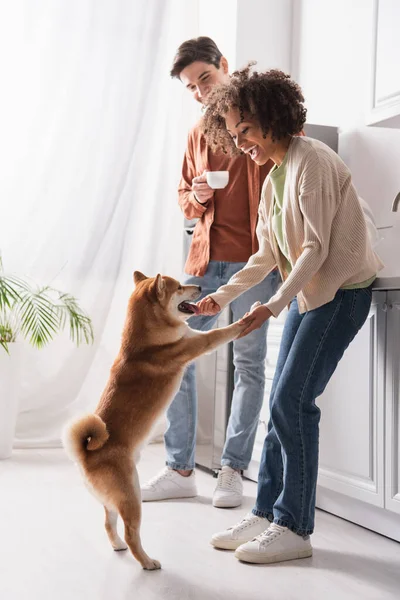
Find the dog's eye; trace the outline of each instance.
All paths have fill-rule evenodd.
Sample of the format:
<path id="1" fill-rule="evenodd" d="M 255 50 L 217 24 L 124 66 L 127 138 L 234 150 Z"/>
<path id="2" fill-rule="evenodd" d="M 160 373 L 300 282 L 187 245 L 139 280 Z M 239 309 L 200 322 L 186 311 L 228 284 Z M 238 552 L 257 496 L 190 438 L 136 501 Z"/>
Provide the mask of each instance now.
<path id="1" fill-rule="evenodd" d="M 178 291 L 180 291 L 184 288 L 180 285 L 179 284 Z"/>

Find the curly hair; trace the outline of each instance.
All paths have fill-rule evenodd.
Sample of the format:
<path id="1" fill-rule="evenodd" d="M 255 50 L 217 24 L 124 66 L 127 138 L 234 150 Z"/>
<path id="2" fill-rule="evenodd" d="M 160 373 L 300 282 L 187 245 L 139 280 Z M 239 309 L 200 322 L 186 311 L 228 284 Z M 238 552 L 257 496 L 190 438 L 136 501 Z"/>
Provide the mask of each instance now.
<path id="1" fill-rule="evenodd" d="M 225 114 L 232 108 L 238 108 L 241 121 L 245 121 L 245 116 L 255 118 L 261 128 L 264 138 L 270 132 L 273 141 L 281 139 L 289 135 L 295 135 L 301 132 L 306 119 L 306 109 L 303 104 L 304 98 L 301 89 L 297 83 L 290 79 L 290 76 L 279 70 L 271 70 L 262 73 L 252 70 L 254 63 L 250 63 L 244 68 L 234 72 L 228 85 L 217 86 L 209 96 L 202 121 L 202 129 L 208 143 L 212 147 L 220 149 L 226 153 L 235 154 L 240 153 L 226 129 Z"/>

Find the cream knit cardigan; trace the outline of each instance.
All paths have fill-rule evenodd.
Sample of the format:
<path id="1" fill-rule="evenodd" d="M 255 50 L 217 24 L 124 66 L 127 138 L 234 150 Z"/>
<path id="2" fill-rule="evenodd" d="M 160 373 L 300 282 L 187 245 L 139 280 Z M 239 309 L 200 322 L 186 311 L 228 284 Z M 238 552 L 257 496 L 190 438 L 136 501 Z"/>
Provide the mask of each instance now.
<path id="1" fill-rule="evenodd" d="M 292 137 L 288 152 L 283 208 L 283 223 L 293 270 L 286 276 L 284 262 L 272 230 L 273 190 L 269 176 L 264 182 L 259 209 L 257 232 L 259 251 L 251 256 L 245 267 L 231 278 L 228 283 L 210 295 L 222 309 L 234 299 L 263 280 L 277 266 L 284 281 L 277 293 L 266 304 L 274 316 L 278 316 L 281 311 L 297 295 L 300 313 L 317 308 L 331 301 L 342 286 L 366 281 L 383 268 L 383 264 L 372 249 L 362 208 L 347 167 L 336 153 L 323 143 L 303 136 Z"/>

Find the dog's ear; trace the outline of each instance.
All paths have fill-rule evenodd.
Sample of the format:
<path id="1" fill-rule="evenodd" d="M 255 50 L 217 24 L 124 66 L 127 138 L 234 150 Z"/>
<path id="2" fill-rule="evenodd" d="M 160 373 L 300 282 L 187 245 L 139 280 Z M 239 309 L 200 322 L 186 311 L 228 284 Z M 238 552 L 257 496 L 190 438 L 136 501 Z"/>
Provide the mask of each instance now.
<path id="1" fill-rule="evenodd" d="M 158 273 L 155 279 L 155 285 L 156 293 L 160 301 L 163 299 L 165 294 L 166 288 L 165 279 L 164 281 L 163 277 L 159 274 Z"/>
<path id="2" fill-rule="evenodd" d="M 139 282 L 140 282 L 147 279 L 147 278 L 144 274 L 139 271 L 135 271 L 133 275 L 133 279 L 136 286 Z"/>

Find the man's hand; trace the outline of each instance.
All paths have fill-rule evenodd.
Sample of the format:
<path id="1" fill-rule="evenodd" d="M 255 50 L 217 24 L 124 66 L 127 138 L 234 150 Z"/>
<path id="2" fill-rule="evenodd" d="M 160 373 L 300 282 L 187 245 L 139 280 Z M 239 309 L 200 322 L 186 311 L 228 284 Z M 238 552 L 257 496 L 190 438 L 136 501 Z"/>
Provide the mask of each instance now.
<path id="1" fill-rule="evenodd" d="M 206 177 L 206 171 L 204 171 L 202 175 L 194 178 L 192 181 L 192 191 L 194 192 L 195 196 L 199 203 L 205 204 L 212 198 L 214 194 L 214 190 L 208 185 Z"/>
<path id="2" fill-rule="evenodd" d="M 209 296 L 207 296 L 201 300 L 197 303 L 197 306 L 199 310 L 199 314 L 207 315 L 212 316 L 218 313 L 221 309 L 219 305 Z"/>
<path id="3" fill-rule="evenodd" d="M 245 314 L 243 318 L 238 322 L 247 325 L 246 329 L 240 334 L 239 338 L 243 337 L 262 326 L 264 322 L 270 318 L 272 314 L 268 307 L 258 302 L 253 305 L 250 312 Z"/>

